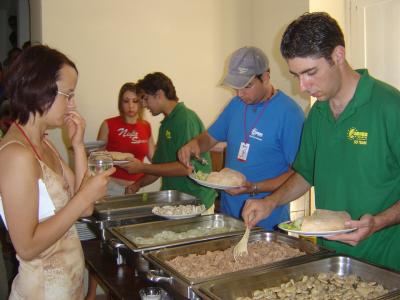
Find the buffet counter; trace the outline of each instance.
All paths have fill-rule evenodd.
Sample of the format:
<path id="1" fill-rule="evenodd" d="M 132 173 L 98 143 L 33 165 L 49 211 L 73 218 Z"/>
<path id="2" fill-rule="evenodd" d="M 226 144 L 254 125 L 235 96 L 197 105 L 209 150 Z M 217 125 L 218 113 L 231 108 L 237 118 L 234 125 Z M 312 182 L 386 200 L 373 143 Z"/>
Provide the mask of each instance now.
<path id="1" fill-rule="evenodd" d="M 108 298 L 106 299 L 140 299 L 139 292 L 140 289 L 147 286 L 157 286 L 157 284 L 148 281 L 142 277 L 134 277 L 134 268 L 128 265 L 117 265 L 114 257 L 105 249 L 103 249 L 102 244 L 99 240 L 91 240 L 89 241 L 83 241 L 82 245 L 85 257 L 86 266 L 91 273 L 95 275 L 100 285 L 105 291 Z M 159 286 L 168 292 L 172 299 L 186 299 L 181 296 L 175 294 L 171 289 L 169 290 L 164 286 Z"/>

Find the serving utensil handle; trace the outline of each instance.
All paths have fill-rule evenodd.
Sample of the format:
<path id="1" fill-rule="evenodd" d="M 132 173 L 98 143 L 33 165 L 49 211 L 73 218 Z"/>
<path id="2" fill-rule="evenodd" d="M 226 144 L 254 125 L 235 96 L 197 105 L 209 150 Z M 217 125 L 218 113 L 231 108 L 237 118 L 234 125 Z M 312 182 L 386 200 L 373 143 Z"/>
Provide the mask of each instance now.
<path id="1" fill-rule="evenodd" d="M 173 277 L 161 276 L 159 271 L 155 270 L 149 270 L 146 274 L 146 278 L 150 281 L 155 283 L 162 282 L 166 282 L 172 285 L 173 281 Z"/>

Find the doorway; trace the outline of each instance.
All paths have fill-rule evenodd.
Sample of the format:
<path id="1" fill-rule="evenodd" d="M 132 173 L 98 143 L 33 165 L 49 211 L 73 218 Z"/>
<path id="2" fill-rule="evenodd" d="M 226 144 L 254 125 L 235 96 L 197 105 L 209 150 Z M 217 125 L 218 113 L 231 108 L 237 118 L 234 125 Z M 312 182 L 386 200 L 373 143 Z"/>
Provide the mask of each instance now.
<path id="1" fill-rule="evenodd" d="M 26 43 L 30 40 L 30 17 L 29 0 L 1 0 L 0 3 L 0 63 L 6 68 L 13 56 L 29 44 Z"/>
<path id="2" fill-rule="evenodd" d="M 376 78 L 386 82 L 400 89 L 400 20 L 399 16 L 400 12 L 400 0 L 350 0 L 348 9 L 349 15 L 349 32 L 350 36 L 349 41 L 349 61 L 354 68 L 368 68 L 371 75 Z"/>

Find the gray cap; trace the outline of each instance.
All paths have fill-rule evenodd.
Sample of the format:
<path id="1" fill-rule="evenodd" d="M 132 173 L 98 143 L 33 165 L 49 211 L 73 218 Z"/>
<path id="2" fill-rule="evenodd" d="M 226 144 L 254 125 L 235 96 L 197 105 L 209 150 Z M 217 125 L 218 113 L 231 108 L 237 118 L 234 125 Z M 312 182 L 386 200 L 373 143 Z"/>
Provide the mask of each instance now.
<path id="1" fill-rule="evenodd" d="M 254 47 L 244 47 L 235 51 L 232 55 L 230 59 L 228 73 L 223 81 L 223 85 L 238 89 L 244 88 L 251 81 L 254 76 L 262 74 L 269 69 L 269 61 L 267 57 L 261 49 Z"/>

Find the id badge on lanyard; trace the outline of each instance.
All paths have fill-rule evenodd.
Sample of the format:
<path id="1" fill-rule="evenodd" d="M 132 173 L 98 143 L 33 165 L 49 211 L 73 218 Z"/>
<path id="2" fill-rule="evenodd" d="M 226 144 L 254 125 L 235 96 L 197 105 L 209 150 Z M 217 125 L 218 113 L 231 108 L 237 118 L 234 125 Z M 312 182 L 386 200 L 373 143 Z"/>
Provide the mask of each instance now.
<path id="1" fill-rule="evenodd" d="M 237 158 L 240 161 L 244 162 L 248 159 L 247 158 L 249 152 L 250 144 L 245 142 L 241 142 Z"/>
<path id="2" fill-rule="evenodd" d="M 253 130 L 263 114 L 271 97 L 273 96 L 274 92 L 274 89 L 273 92 L 270 98 L 268 98 L 265 102 L 261 111 L 257 116 L 254 122 L 251 127 L 249 133 L 246 128 L 246 123 L 247 109 L 248 105 L 245 106 L 244 115 L 244 141 L 240 143 L 240 147 L 238 153 L 237 158 L 239 161 L 246 162 L 249 152 L 250 147 L 250 143 L 248 141 L 250 133 Z"/>

